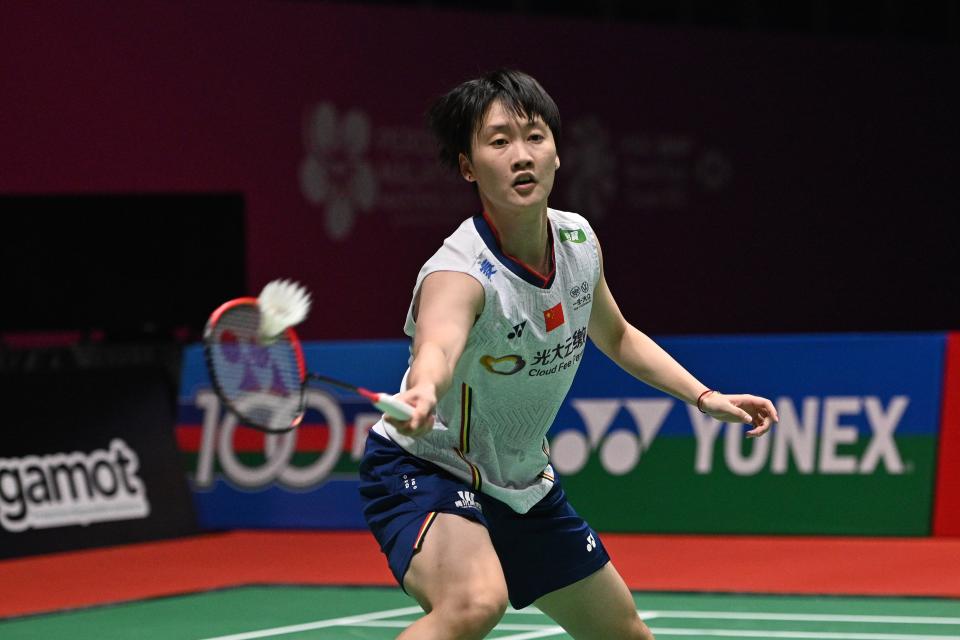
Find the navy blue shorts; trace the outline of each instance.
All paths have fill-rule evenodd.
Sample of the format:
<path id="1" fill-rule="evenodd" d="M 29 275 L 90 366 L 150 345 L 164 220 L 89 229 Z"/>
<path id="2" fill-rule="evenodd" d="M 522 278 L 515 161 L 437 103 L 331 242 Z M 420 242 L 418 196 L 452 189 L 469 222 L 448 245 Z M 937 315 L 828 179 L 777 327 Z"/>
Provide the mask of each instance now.
<path id="1" fill-rule="evenodd" d="M 421 547 L 437 513 L 452 513 L 475 521 L 486 527 L 503 569 L 512 606 L 518 609 L 528 606 L 540 597 L 577 581 L 597 571 L 610 560 L 598 536 L 570 505 L 558 480 L 549 493 L 525 514 L 518 514 L 505 504 L 489 496 L 475 492 L 470 486 L 434 464 L 413 456 L 394 442 L 370 431 L 360 469 L 360 489 L 365 519 L 387 558 L 391 570 L 402 589 L 404 576 L 414 555 Z"/>

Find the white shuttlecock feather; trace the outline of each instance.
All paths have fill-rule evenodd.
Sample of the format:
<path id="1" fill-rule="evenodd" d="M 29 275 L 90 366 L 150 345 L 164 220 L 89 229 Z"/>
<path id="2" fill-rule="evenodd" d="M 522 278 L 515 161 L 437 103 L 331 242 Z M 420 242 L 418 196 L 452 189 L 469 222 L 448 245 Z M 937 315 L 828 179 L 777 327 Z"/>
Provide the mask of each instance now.
<path id="1" fill-rule="evenodd" d="M 258 304 L 261 314 L 261 322 L 259 332 L 264 339 L 274 338 L 287 329 L 303 321 L 306 317 L 311 305 L 311 297 L 305 288 L 298 283 L 288 280 L 279 279 L 269 282 L 263 289 L 258 298 Z"/>

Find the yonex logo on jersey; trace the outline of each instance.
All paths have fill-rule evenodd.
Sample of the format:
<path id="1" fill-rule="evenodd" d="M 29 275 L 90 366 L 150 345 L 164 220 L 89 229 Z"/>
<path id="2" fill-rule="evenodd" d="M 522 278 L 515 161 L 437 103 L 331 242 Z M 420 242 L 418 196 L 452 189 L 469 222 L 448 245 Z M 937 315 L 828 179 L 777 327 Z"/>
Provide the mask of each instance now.
<path id="1" fill-rule="evenodd" d="M 475 494 L 467 491 L 457 491 L 458 495 L 460 496 L 460 500 L 456 500 L 454 504 L 460 508 L 467 508 L 476 509 L 482 511 L 481 505 L 475 501 Z"/>
<path id="2" fill-rule="evenodd" d="M 480 362 L 489 372 L 501 375 L 512 375 L 523 369 L 526 365 L 526 361 L 519 355 L 509 355 L 496 358 L 489 355 L 485 355 L 480 358 Z"/>
<path id="3" fill-rule="evenodd" d="M 496 272 L 496 267 L 485 258 L 481 263 L 479 268 L 482 275 L 486 276 L 489 281 Z"/>
<path id="4" fill-rule="evenodd" d="M 565 242 L 582 243 L 586 241 L 586 234 L 581 228 L 577 228 L 575 229 L 560 229 L 559 231 L 561 242 Z"/>
<path id="5" fill-rule="evenodd" d="M 564 324 L 565 320 L 561 303 L 557 303 L 556 305 L 543 312 L 546 329 L 547 333 Z"/>
<path id="6" fill-rule="evenodd" d="M 512 327 L 512 331 L 507 335 L 508 339 L 512 339 L 516 337 L 521 337 L 524 329 L 526 325 L 526 319 L 520 323 Z"/>

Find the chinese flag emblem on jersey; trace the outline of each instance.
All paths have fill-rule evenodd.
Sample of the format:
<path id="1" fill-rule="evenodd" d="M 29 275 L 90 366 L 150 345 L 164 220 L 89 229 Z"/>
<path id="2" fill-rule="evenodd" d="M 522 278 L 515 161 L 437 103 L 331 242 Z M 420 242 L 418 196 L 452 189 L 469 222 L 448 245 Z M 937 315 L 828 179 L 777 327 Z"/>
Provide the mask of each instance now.
<path id="1" fill-rule="evenodd" d="M 549 332 L 563 324 L 565 320 L 561 303 L 558 303 L 553 307 L 543 312 L 547 332 Z"/>

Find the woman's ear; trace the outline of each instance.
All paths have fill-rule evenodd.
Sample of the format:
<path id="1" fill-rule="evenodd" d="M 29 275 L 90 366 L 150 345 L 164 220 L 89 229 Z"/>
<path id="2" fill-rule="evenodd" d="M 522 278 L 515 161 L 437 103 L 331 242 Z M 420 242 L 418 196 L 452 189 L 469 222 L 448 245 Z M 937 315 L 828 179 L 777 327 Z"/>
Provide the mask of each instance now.
<path id="1" fill-rule="evenodd" d="M 475 182 L 476 178 L 475 178 L 469 158 L 465 154 L 461 153 L 458 156 L 460 172 L 464 179 L 470 182 Z"/>

